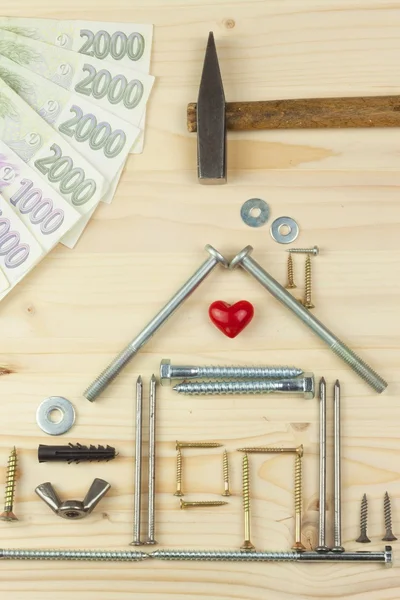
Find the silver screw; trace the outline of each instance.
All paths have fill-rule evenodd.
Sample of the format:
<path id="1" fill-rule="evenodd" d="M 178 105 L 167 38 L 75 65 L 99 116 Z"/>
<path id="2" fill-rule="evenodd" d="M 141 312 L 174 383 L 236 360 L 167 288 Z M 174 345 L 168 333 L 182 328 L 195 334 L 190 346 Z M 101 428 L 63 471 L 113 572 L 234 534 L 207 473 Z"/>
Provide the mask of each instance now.
<path id="1" fill-rule="evenodd" d="M 390 498 L 388 493 L 386 490 L 384 498 L 384 508 L 385 530 L 385 536 L 381 539 L 384 541 L 394 541 L 398 538 L 393 534 L 392 527 L 392 515 Z"/>
<path id="2" fill-rule="evenodd" d="M 142 464 L 142 414 L 143 384 L 141 376 L 139 376 L 136 385 L 136 411 L 135 434 L 135 464 L 134 483 L 135 487 L 134 492 L 134 512 L 133 535 L 133 540 L 131 545 L 141 545 L 142 543 L 140 539 L 141 519 L 141 486 Z"/>
<path id="3" fill-rule="evenodd" d="M 149 489 L 148 496 L 148 536 L 145 544 L 156 544 L 155 535 L 155 457 L 155 436 L 156 414 L 156 379 L 153 373 L 150 382 L 149 407 L 149 444 L 148 467 L 148 485 Z"/>
<path id="4" fill-rule="evenodd" d="M 254 551 L 252 552 L 232 551 L 170 550 L 156 550 L 151 555 L 153 558 L 165 560 L 186 561 L 221 561 L 244 562 L 360 562 L 385 563 L 386 566 L 392 566 L 392 546 L 385 546 L 385 551 L 365 552 L 347 552 L 339 554 L 327 553 L 319 553 L 310 551 L 302 552 L 287 551 L 273 552 L 274 551 L 266 552 Z"/>
<path id="5" fill-rule="evenodd" d="M 340 419 L 340 384 L 337 379 L 334 385 L 334 545 L 331 550 L 338 553 L 345 552 L 341 542 L 342 533 L 341 530 L 341 442 Z"/>
<path id="6" fill-rule="evenodd" d="M 163 359 L 160 364 L 160 377 L 161 385 L 170 385 L 172 379 L 184 379 L 203 378 L 220 379 L 218 378 L 248 379 L 279 378 L 277 379 L 297 377 L 303 374 L 303 370 L 295 367 L 285 366 L 258 367 L 246 366 L 183 366 L 171 365 L 170 359 Z"/>
<path id="7" fill-rule="evenodd" d="M 284 393 L 303 394 L 306 399 L 313 399 L 315 394 L 314 385 L 314 378 L 313 374 L 305 374 L 303 377 L 294 379 L 271 380 L 249 381 L 233 381 L 211 382 L 193 382 L 177 384 L 173 389 L 179 393 L 189 395 L 208 395 L 251 394 Z"/>
<path id="8" fill-rule="evenodd" d="M 319 532 L 318 545 L 316 549 L 317 552 L 327 552 L 330 550 L 326 545 L 326 383 L 324 378 L 322 377 L 319 385 L 320 415 L 319 464 Z"/>
<path id="9" fill-rule="evenodd" d="M 231 262 L 229 268 L 233 269 L 239 265 L 245 270 L 256 278 L 262 286 L 266 288 L 271 294 L 288 308 L 304 323 L 329 346 L 331 350 L 345 362 L 365 381 L 376 391 L 381 394 L 387 386 L 387 382 L 382 378 L 370 367 L 363 361 L 305 308 L 250 256 L 253 249 L 251 246 L 246 246 Z"/>
<path id="10" fill-rule="evenodd" d="M 227 260 L 214 248 L 210 245 L 206 245 L 205 250 L 211 255 L 156 315 L 145 327 L 90 385 L 84 392 L 84 396 L 90 401 L 94 401 L 117 376 L 120 372 L 136 354 L 177 309 L 194 291 L 204 280 L 215 267 L 217 264 L 221 264 L 225 267 L 229 266 Z"/>
<path id="11" fill-rule="evenodd" d="M 310 254 L 316 256 L 319 254 L 319 250 L 318 246 L 314 246 L 313 248 L 292 248 L 287 250 L 287 252 L 291 253 L 295 253 Z"/>
<path id="12" fill-rule="evenodd" d="M 98 550 L 77 550 L 55 549 L 34 550 L 24 549 L 0 549 L 0 559 L 15 560 L 61 560 L 84 561 L 119 562 L 128 562 L 139 561 L 150 558 L 152 555 L 139 551 L 120 551 Z"/>

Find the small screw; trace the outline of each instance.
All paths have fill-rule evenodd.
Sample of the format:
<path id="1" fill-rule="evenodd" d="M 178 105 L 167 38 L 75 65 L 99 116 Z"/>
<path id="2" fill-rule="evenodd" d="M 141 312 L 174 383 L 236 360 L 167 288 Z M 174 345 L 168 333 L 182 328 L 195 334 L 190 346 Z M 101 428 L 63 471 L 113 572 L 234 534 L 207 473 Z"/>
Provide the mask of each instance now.
<path id="1" fill-rule="evenodd" d="M 221 443 L 213 442 L 182 442 L 176 441 L 176 450 L 183 448 L 210 448 L 221 447 L 222 445 Z"/>
<path id="2" fill-rule="evenodd" d="M 293 289 L 297 287 L 294 282 L 294 270 L 292 254 L 290 253 L 289 252 L 287 263 L 287 271 L 288 281 L 286 285 L 286 289 Z"/>
<path id="3" fill-rule="evenodd" d="M 224 501 L 185 501 L 181 499 L 180 502 L 180 508 L 182 509 L 200 507 L 209 507 L 220 506 L 228 504 L 228 502 Z"/>
<path id="4" fill-rule="evenodd" d="M 310 309 L 315 308 L 315 306 L 312 302 L 312 274 L 311 259 L 310 255 L 307 255 L 305 266 L 305 294 L 304 299 L 302 303 L 305 308 Z"/>
<path id="5" fill-rule="evenodd" d="M 250 495 L 249 482 L 249 467 L 248 456 L 246 453 L 243 457 L 242 470 L 243 499 L 244 520 L 245 538 L 243 543 L 240 550 L 256 550 L 250 539 L 251 527 Z"/>
<path id="6" fill-rule="evenodd" d="M 360 534 L 356 541 L 358 543 L 370 543 L 371 541 L 367 535 L 367 526 L 368 510 L 368 506 L 367 497 L 365 493 L 364 494 L 361 501 L 360 525 Z"/>
<path id="7" fill-rule="evenodd" d="M 15 491 L 16 479 L 17 457 L 16 447 L 13 447 L 9 457 L 6 476 L 5 501 L 3 514 L 1 512 L 0 518 L 1 520 L 11 522 L 18 521 L 18 519 L 13 512 L 13 507 Z"/>
<path id="8" fill-rule="evenodd" d="M 231 494 L 230 490 L 229 469 L 228 455 L 226 450 L 224 450 L 223 457 L 223 470 L 224 488 L 224 492 L 221 494 L 224 496 L 230 496 Z"/>
<path id="9" fill-rule="evenodd" d="M 296 447 L 283 448 L 279 447 L 248 447 L 238 448 L 237 451 L 248 453 L 296 453 L 303 457 L 303 445 Z"/>
<path id="10" fill-rule="evenodd" d="M 386 490 L 384 498 L 384 508 L 385 528 L 386 532 L 384 537 L 381 539 L 384 541 L 393 541 L 397 540 L 392 531 L 392 520 L 391 507 L 390 498 Z"/>
<path id="11" fill-rule="evenodd" d="M 179 496 L 179 497 L 184 495 L 182 491 L 182 456 L 180 448 L 178 448 L 177 451 L 177 458 L 176 479 L 176 490 L 174 494 L 175 496 Z"/>
<path id="12" fill-rule="evenodd" d="M 302 453 L 296 453 L 295 460 L 295 489 L 294 493 L 295 507 L 295 542 L 293 546 L 292 545 L 292 550 L 301 552 L 307 549 L 304 546 L 301 541 L 301 523 L 302 501 Z"/>
<path id="13" fill-rule="evenodd" d="M 319 250 L 318 246 L 314 246 L 313 248 L 292 248 L 287 250 L 287 252 L 292 253 L 297 253 L 308 254 L 316 256 L 319 254 Z"/>

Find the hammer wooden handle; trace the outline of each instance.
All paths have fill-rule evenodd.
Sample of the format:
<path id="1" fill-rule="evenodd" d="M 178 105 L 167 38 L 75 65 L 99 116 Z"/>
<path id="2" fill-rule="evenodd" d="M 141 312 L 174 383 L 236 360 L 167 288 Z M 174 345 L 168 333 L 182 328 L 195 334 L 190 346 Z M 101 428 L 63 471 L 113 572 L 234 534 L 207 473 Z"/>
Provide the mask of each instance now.
<path id="1" fill-rule="evenodd" d="M 226 125 L 228 130 L 298 129 L 316 128 L 400 127 L 400 96 L 378 96 L 374 97 L 356 97 L 278 100 L 274 101 L 240 102 L 226 103 Z M 189 132 L 197 132 L 197 103 L 189 103 L 187 110 L 187 127 Z"/>

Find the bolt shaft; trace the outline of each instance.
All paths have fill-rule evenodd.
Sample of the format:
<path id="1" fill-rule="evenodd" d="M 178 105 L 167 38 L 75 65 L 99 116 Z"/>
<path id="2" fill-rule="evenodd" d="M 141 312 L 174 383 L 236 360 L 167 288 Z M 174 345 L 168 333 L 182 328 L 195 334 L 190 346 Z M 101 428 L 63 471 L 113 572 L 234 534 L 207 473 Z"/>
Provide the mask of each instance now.
<path id="1" fill-rule="evenodd" d="M 324 378 L 322 377 L 320 381 L 319 388 L 320 411 L 319 428 L 319 530 L 318 545 L 316 549 L 319 552 L 326 552 L 330 549 L 326 545 L 326 383 Z"/>
<path id="2" fill-rule="evenodd" d="M 229 496 L 231 495 L 230 488 L 229 467 L 228 454 L 226 450 L 224 450 L 223 455 L 223 471 L 224 489 L 223 496 Z"/>
<path id="3" fill-rule="evenodd" d="M 355 542 L 362 543 L 370 543 L 371 541 L 367 535 L 367 530 L 368 508 L 367 497 L 364 492 L 361 503 L 360 522 L 360 535 Z"/>
<path id="4" fill-rule="evenodd" d="M 308 399 L 314 397 L 314 377 L 310 374 L 306 374 L 305 376 L 293 379 L 245 381 L 198 382 L 185 382 L 178 384 L 173 387 L 174 391 L 182 394 L 191 395 L 222 395 L 279 393 L 286 394 L 300 394 Z"/>
<path id="5" fill-rule="evenodd" d="M 17 471 L 17 454 L 16 449 L 14 446 L 9 456 L 7 469 L 6 476 L 5 495 L 4 510 L 0 517 L 1 520 L 10 522 L 18 520 L 13 511 L 14 498 L 15 492 L 16 481 Z"/>
<path id="6" fill-rule="evenodd" d="M 139 376 L 136 385 L 136 399 L 135 444 L 135 465 L 134 478 L 135 482 L 134 497 L 134 512 L 133 535 L 133 540 L 132 545 L 141 545 L 142 543 L 140 538 L 141 530 L 141 489 L 142 467 L 142 418 L 143 396 L 143 384 L 141 376 Z"/>
<path id="7" fill-rule="evenodd" d="M 295 470 L 294 483 L 295 487 L 294 492 L 295 516 L 295 542 L 291 549 L 297 551 L 304 551 L 305 548 L 301 540 L 301 529 L 302 507 L 302 456 L 298 453 L 296 453 L 295 460 Z"/>
<path id="8" fill-rule="evenodd" d="M 156 445 L 155 441 L 156 429 L 156 379 L 153 374 L 150 381 L 149 404 L 149 444 L 148 467 L 148 531 L 146 544 L 156 544 L 155 535 L 155 477 L 156 455 Z"/>
<path id="9" fill-rule="evenodd" d="M 197 507 L 203 508 L 219 506 L 223 506 L 229 503 L 225 501 L 185 501 L 181 499 L 180 502 L 180 507 L 181 509 L 192 508 L 199 508 Z"/>
<path id="10" fill-rule="evenodd" d="M 252 246 L 247 246 L 230 262 L 230 270 L 239 265 L 250 274 L 254 276 L 262 286 L 266 288 L 270 293 L 290 310 L 321 339 L 329 346 L 331 350 L 350 366 L 350 368 L 354 371 L 376 391 L 379 393 L 383 392 L 387 386 L 387 382 L 382 378 L 370 367 L 363 361 L 305 308 L 267 272 L 253 259 L 249 255 L 252 250 Z"/>
<path id="11" fill-rule="evenodd" d="M 287 261 L 287 274 L 288 280 L 286 285 L 286 289 L 294 289 L 298 286 L 295 285 L 294 278 L 294 271 L 293 258 L 291 253 L 289 253 Z"/>
<path id="12" fill-rule="evenodd" d="M 292 253 L 297 253 L 315 255 L 315 256 L 319 254 L 319 250 L 318 246 L 314 246 L 313 248 L 292 248 L 287 250 L 287 252 Z"/>
<path id="13" fill-rule="evenodd" d="M 244 542 L 241 547 L 241 550 L 254 550 L 255 548 L 251 541 L 251 520 L 250 497 L 249 463 L 247 454 L 243 455 L 242 472 L 243 499 L 244 521 Z"/>
<path id="14" fill-rule="evenodd" d="M 385 541 L 394 541 L 398 538 L 393 534 L 392 527 L 392 515 L 390 498 L 388 493 L 386 490 L 384 498 L 384 509 L 385 531 L 385 535 L 382 539 Z"/>
<path id="15" fill-rule="evenodd" d="M 89 401 L 94 401 L 117 376 L 120 372 L 136 354 L 148 341 L 176 310 L 197 288 L 219 263 L 226 267 L 228 265 L 226 259 L 216 250 L 212 246 L 208 245 L 204 248 L 211 255 L 156 315 L 145 327 L 128 345 L 89 386 L 83 394 Z"/>
<path id="16" fill-rule="evenodd" d="M 303 306 L 308 309 L 316 308 L 315 307 L 312 301 L 312 271 L 311 258 L 309 254 L 306 258 L 305 269 L 305 293 L 304 297 Z"/>
<path id="17" fill-rule="evenodd" d="M 340 405 L 341 395 L 340 384 L 337 379 L 334 386 L 334 545 L 331 551 L 338 552 L 343 552 L 341 525 L 341 426 Z"/>
<path id="18" fill-rule="evenodd" d="M 181 450 L 179 447 L 177 450 L 176 478 L 176 490 L 174 494 L 175 496 L 179 496 L 179 497 L 184 495 L 182 491 L 182 457 Z"/>

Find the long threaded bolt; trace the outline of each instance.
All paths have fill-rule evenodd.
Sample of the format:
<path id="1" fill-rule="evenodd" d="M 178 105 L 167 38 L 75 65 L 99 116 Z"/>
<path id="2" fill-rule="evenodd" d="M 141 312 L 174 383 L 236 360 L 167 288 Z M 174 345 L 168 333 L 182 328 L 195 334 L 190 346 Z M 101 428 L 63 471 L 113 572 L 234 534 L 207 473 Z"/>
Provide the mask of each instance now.
<path id="1" fill-rule="evenodd" d="M 246 447 L 238 448 L 237 451 L 248 453 L 293 453 L 303 455 L 303 444 L 298 447 L 291 447 L 287 448 L 275 447 Z"/>
<path id="2" fill-rule="evenodd" d="M 144 552 L 138 551 L 86 550 L 46 549 L 41 550 L 15 549 L 0 549 L 0 559 L 15 560 L 34 560 L 85 561 L 108 562 L 134 562 L 147 559 L 152 556 Z"/>
<path id="3" fill-rule="evenodd" d="M 386 490 L 384 498 L 384 508 L 385 530 L 385 536 L 381 539 L 384 541 L 394 541 L 398 538 L 393 534 L 392 529 L 392 521 L 391 504 L 389 495 Z"/>
<path id="4" fill-rule="evenodd" d="M 305 265 L 305 293 L 303 302 L 303 306 L 308 309 L 316 308 L 312 301 L 312 272 L 311 259 L 310 255 L 307 255 Z"/>
<path id="5" fill-rule="evenodd" d="M 319 524 L 317 552 L 327 552 L 329 549 L 326 544 L 326 383 L 324 378 L 322 377 L 319 384 L 320 415 L 319 426 L 320 431 L 319 432 Z"/>
<path id="6" fill-rule="evenodd" d="M 229 496 L 231 495 L 230 488 L 229 467 L 228 454 L 226 450 L 224 450 L 223 455 L 223 471 L 224 489 L 223 496 Z"/>
<path id="7" fill-rule="evenodd" d="M 301 552 L 279 551 L 281 552 L 249 552 L 235 551 L 181 550 L 156 550 L 150 555 L 156 559 L 179 561 L 206 561 L 249 562 L 320 562 L 326 563 L 341 562 L 357 562 L 382 563 L 389 567 L 392 566 L 392 550 L 391 546 L 386 546 L 384 551 L 366 552 L 348 552 L 340 554 L 328 553 L 323 554 L 311 551 Z"/>
<path id="8" fill-rule="evenodd" d="M 368 538 L 367 531 L 368 507 L 367 497 L 365 493 L 364 494 L 361 501 L 360 524 L 360 534 L 356 541 L 356 542 L 361 543 L 369 543 L 372 541 Z"/>
<path id="9" fill-rule="evenodd" d="M 287 252 L 292 253 L 297 253 L 308 254 L 316 256 L 319 254 L 319 250 L 318 246 L 314 246 L 313 248 L 292 248 L 287 250 Z"/>
<path id="10" fill-rule="evenodd" d="M 222 264 L 224 267 L 228 267 L 228 262 L 216 249 L 209 245 L 206 245 L 205 250 L 211 255 L 167 303 L 145 327 L 128 345 L 85 390 L 84 395 L 89 401 L 94 401 L 108 386 L 137 353 L 149 340 L 177 309 L 198 287 L 218 264 Z"/>
<path id="11" fill-rule="evenodd" d="M 300 552 L 306 550 L 301 540 L 301 529 L 302 507 L 302 453 L 296 453 L 295 460 L 295 477 L 294 481 L 295 487 L 294 493 L 295 513 L 295 542 L 291 549 Z"/>
<path id="12" fill-rule="evenodd" d="M 301 394 L 307 399 L 313 399 L 315 394 L 314 385 L 314 376 L 311 374 L 306 374 L 302 377 L 293 379 L 271 380 L 247 381 L 196 382 L 184 382 L 176 385 L 173 389 L 178 393 L 190 395 L 226 395 L 249 394 L 264 394 L 271 393 L 294 394 Z"/>
<path id="13" fill-rule="evenodd" d="M 182 491 L 182 457 L 181 450 L 179 447 L 177 450 L 176 477 L 176 490 L 174 494 L 174 495 L 179 497 L 184 495 Z"/>
<path id="14" fill-rule="evenodd" d="M 246 453 L 243 457 L 242 470 L 243 499 L 244 521 L 244 541 L 241 547 L 241 550 L 250 551 L 255 550 L 255 546 L 251 543 L 251 520 L 250 497 L 249 465 L 248 456 Z"/>
<path id="15" fill-rule="evenodd" d="M 228 502 L 224 501 L 185 501 L 181 499 L 180 502 L 180 507 L 181 509 L 192 508 L 203 508 L 220 506 L 228 504 Z"/>
<path id="16" fill-rule="evenodd" d="M 277 299 L 290 310 L 321 339 L 325 342 L 336 355 L 340 357 L 343 361 L 376 391 L 380 393 L 384 391 L 388 385 L 386 381 L 381 377 L 317 319 L 282 286 L 250 256 L 252 250 L 252 246 L 247 246 L 232 260 L 229 267 L 231 270 L 240 265 L 246 271 L 250 274 Z"/>
<path id="17" fill-rule="evenodd" d="M 341 395 L 340 384 L 337 379 L 334 385 L 334 545 L 331 550 L 334 552 L 344 552 L 344 548 L 342 544 L 341 517 L 341 424 L 340 407 Z"/>
<path id="18" fill-rule="evenodd" d="M 277 379 L 298 377 L 303 374 L 303 370 L 295 367 L 287 366 L 263 366 L 259 367 L 247 366 L 197 366 L 171 365 L 170 359 L 163 359 L 160 364 L 160 377 L 161 385 L 170 385 L 172 379 L 178 379 L 183 380 L 197 378 L 224 379 L 222 378 L 241 379 Z"/>
<path id="19" fill-rule="evenodd" d="M 1 520 L 11 522 L 18 520 L 13 511 L 14 498 L 15 492 L 17 470 L 17 454 L 16 449 L 14 446 L 9 457 L 6 476 L 5 498 L 4 511 L 1 513 L 0 518 Z"/>
<path id="20" fill-rule="evenodd" d="M 287 266 L 287 274 L 288 280 L 286 285 L 286 289 L 294 289 L 297 287 L 294 281 L 294 269 L 292 253 L 288 255 Z"/>
<path id="21" fill-rule="evenodd" d="M 221 443 L 215 442 L 192 442 L 180 441 L 176 441 L 176 449 L 183 448 L 212 448 L 221 447 L 222 445 Z"/>

